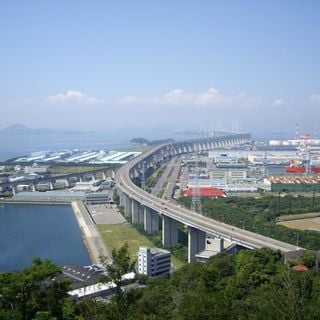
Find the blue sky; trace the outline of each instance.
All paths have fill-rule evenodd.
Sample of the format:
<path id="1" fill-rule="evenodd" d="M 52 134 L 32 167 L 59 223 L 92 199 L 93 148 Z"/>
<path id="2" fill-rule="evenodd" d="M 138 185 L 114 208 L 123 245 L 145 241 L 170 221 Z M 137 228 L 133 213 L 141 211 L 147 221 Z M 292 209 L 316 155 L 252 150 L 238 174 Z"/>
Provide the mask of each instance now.
<path id="1" fill-rule="evenodd" d="M 219 120 L 226 127 L 231 126 L 232 119 L 238 119 L 245 130 L 294 131 L 296 121 L 306 130 L 312 131 L 320 118 L 320 43 L 319 39 L 320 23 L 320 1 L 252 1 L 246 0 L 222 1 L 170 0 L 146 1 L 128 0 L 111 1 L 93 0 L 27 1 L 1 0 L 0 5 L 0 112 L 0 127 L 19 122 L 32 127 L 76 128 L 85 129 L 104 129 L 107 119 L 111 127 L 156 126 L 166 126 L 172 128 L 207 126 Z"/>

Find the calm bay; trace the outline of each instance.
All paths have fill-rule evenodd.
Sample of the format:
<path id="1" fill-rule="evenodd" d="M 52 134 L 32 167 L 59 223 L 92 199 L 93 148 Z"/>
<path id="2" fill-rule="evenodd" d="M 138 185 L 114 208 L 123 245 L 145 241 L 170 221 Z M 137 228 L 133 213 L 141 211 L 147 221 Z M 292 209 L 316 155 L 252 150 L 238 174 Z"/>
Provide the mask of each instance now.
<path id="1" fill-rule="evenodd" d="M 19 270 L 30 265 L 34 257 L 47 258 L 57 264 L 70 263 L 82 265 L 87 265 L 91 263 L 88 253 L 84 245 L 80 229 L 71 207 L 67 205 L 56 205 L 0 204 L 0 272 Z"/>

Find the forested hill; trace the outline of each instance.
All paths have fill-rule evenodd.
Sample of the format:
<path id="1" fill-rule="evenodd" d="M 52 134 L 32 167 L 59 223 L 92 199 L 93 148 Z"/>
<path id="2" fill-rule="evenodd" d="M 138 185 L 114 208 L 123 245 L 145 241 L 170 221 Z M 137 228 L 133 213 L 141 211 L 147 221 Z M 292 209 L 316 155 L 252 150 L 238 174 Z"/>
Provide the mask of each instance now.
<path id="1" fill-rule="evenodd" d="M 159 145 L 161 144 L 174 142 L 174 139 L 162 139 L 150 141 L 150 140 L 144 138 L 138 137 L 139 138 L 134 138 L 130 140 L 130 142 L 136 144 L 152 146 Z"/>
<path id="2" fill-rule="evenodd" d="M 199 320 L 230 320 L 261 319 L 282 320 L 320 319 L 320 284 L 318 270 L 314 267 L 315 257 L 308 251 L 300 262 L 309 267 L 309 271 L 294 271 L 291 265 L 285 262 L 281 254 L 267 249 L 261 249 L 250 251 L 242 251 L 234 256 L 222 254 L 212 258 L 207 264 L 189 264 L 170 276 L 156 279 L 149 279 L 146 288 L 124 292 L 120 290 L 119 295 L 114 297 L 109 304 L 92 299 L 87 299 L 81 302 L 72 301 L 65 293 L 69 286 L 65 283 L 56 283 L 44 291 L 40 289 L 39 283 L 44 279 L 52 276 L 57 272 L 56 268 L 49 264 L 36 261 L 33 266 L 19 273 L 11 274 L 0 274 L 0 319 L 72 320 L 128 319 Z"/>
<path id="3" fill-rule="evenodd" d="M 320 284 L 318 271 L 312 267 L 315 258 L 307 253 L 302 262 L 312 268 L 307 272 L 294 271 L 289 264 L 284 264 L 284 260 L 279 252 L 274 252 L 268 249 L 261 249 L 252 251 L 242 251 L 234 256 L 221 254 L 213 258 L 206 264 L 188 264 L 169 278 L 157 279 L 151 281 L 149 286 L 139 293 L 132 293 L 133 297 L 129 307 L 130 319 L 177 319 L 182 320 L 206 319 L 223 320 L 272 319 L 276 320 L 283 319 L 320 319 Z"/>

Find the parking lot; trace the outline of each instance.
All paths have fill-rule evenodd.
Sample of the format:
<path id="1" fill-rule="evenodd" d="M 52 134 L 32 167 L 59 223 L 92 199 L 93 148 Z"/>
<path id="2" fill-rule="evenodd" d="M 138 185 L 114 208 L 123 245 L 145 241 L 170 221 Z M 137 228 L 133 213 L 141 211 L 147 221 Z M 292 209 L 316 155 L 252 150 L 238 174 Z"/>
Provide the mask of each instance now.
<path id="1" fill-rule="evenodd" d="M 87 205 L 87 207 L 90 212 L 93 219 L 96 224 L 120 224 L 126 221 L 124 217 L 119 213 L 115 204 L 101 204 L 99 205 Z"/>

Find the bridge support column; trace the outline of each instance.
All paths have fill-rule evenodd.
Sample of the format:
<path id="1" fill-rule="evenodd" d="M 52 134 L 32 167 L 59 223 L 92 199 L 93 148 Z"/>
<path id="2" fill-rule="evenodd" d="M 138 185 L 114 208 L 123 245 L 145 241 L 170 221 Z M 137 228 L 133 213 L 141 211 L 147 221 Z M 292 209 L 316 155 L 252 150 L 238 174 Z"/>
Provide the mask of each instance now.
<path id="1" fill-rule="evenodd" d="M 125 195 L 124 208 L 124 212 L 126 216 L 130 216 L 131 214 L 131 208 L 132 210 L 131 205 L 132 207 L 131 202 L 131 198 Z"/>
<path id="2" fill-rule="evenodd" d="M 111 172 L 111 176 L 114 180 L 115 176 L 115 170 L 112 170 Z"/>
<path id="3" fill-rule="evenodd" d="M 139 204 L 139 208 L 138 221 L 139 224 L 144 224 L 144 206 L 141 204 Z"/>
<path id="4" fill-rule="evenodd" d="M 34 185 L 33 183 L 31 187 L 33 192 L 37 191 L 36 190 L 35 184 Z"/>
<path id="5" fill-rule="evenodd" d="M 70 184 L 68 179 L 65 179 L 65 185 L 68 189 L 70 186 Z"/>
<path id="6" fill-rule="evenodd" d="M 192 227 L 189 227 L 188 234 L 188 262 L 194 262 L 195 260 L 195 255 L 199 252 L 205 249 L 206 241 L 206 234 L 205 232 Z"/>
<path id="7" fill-rule="evenodd" d="M 103 180 L 106 180 L 107 176 L 106 178 L 106 173 L 104 172 L 102 172 L 102 176 Z"/>
<path id="8" fill-rule="evenodd" d="M 79 176 L 79 182 L 83 182 L 83 176 Z"/>
<path id="9" fill-rule="evenodd" d="M 151 233 L 159 230 L 159 218 L 158 214 L 148 207 L 145 206 L 144 209 L 144 229 L 147 233 Z"/>
<path id="10" fill-rule="evenodd" d="M 124 208 L 125 196 L 123 192 L 119 189 L 117 189 L 117 193 L 119 196 L 119 198 L 120 206 Z"/>
<path id="11" fill-rule="evenodd" d="M 164 215 L 162 217 L 162 243 L 164 246 L 169 245 L 174 245 L 178 243 L 178 228 L 179 224 L 178 221 Z"/>
<path id="12" fill-rule="evenodd" d="M 49 188 L 50 190 L 54 190 L 54 186 L 52 181 L 50 181 L 49 184 Z"/>
<path id="13" fill-rule="evenodd" d="M 96 178 L 95 179 L 95 174 L 92 174 L 91 180 L 95 180 Z"/>
<path id="14" fill-rule="evenodd" d="M 134 224 L 138 224 L 139 222 L 139 203 L 136 201 L 132 199 L 131 202 L 131 207 L 132 219 L 132 223 Z"/>
<path id="15" fill-rule="evenodd" d="M 16 190 L 14 186 L 12 186 L 12 194 L 15 195 L 16 194 Z"/>

